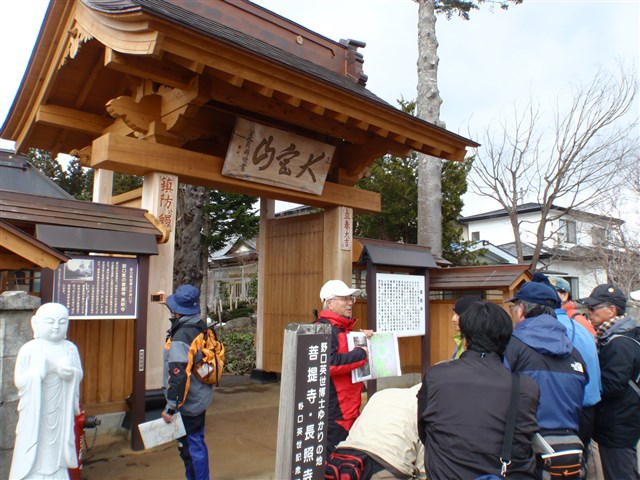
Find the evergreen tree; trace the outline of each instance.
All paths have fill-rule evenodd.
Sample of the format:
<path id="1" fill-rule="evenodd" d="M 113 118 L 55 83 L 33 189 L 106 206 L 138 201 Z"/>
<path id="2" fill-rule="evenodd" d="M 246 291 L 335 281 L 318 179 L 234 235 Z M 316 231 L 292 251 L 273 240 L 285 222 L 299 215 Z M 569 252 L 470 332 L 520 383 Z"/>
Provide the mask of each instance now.
<path id="1" fill-rule="evenodd" d="M 60 186 L 60 181 L 63 176 L 63 169 L 56 159 L 51 158 L 50 153 L 44 150 L 30 148 L 26 156 L 31 164 L 49 178 L 51 179 Z"/>
<path id="2" fill-rule="evenodd" d="M 249 239 L 257 237 L 259 226 L 259 218 L 256 207 L 257 198 L 251 196 L 211 189 L 208 193 L 208 201 L 204 207 L 206 236 L 205 243 L 210 254 L 221 249 L 230 240 L 237 236 Z"/>
<path id="3" fill-rule="evenodd" d="M 113 195 L 117 195 L 125 193 L 136 189 L 142 187 L 143 183 L 143 178 L 134 175 L 115 172 L 113 180 Z"/>
<path id="4" fill-rule="evenodd" d="M 79 200 L 89 201 L 92 197 L 92 184 L 89 180 L 87 171 L 81 166 L 78 160 L 74 158 L 69 163 L 63 173 L 59 183 L 62 188 Z"/>
<path id="5" fill-rule="evenodd" d="M 412 154 L 409 158 L 400 158 L 389 155 L 376 159 L 372 165 L 370 176 L 364 178 L 358 182 L 357 188 L 381 193 L 382 207 L 381 213 L 361 214 L 355 214 L 355 235 L 363 237 L 414 244 L 417 240 L 417 196 L 416 155 Z"/>
<path id="6" fill-rule="evenodd" d="M 418 239 L 418 155 L 414 152 L 407 158 L 400 158 L 389 155 L 376 159 L 372 165 L 370 175 L 360 180 L 356 186 L 364 190 L 375 191 L 381 194 L 382 212 L 372 214 L 356 214 L 354 225 L 355 235 L 370 238 L 416 244 Z M 443 194 L 442 198 L 443 238 L 442 257 L 456 265 L 476 264 L 478 253 L 468 251 L 472 242 L 462 241 L 462 228 L 457 222 L 464 204 L 461 196 L 467 191 L 467 175 L 471 167 L 472 159 L 468 159 L 463 162 L 440 161 Z M 401 99 L 397 101 L 404 112 L 414 114 L 415 102 Z"/>
<path id="7" fill-rule="evenodd" d="M 442 216 L 443 222 L 442 226 L 443 246 L 442 257 L 456 265 L 473 265 L 478 263 L 478 257 L 481 252 L 473 252 L 468 249 L 476 242 L 462 240 L 462 226 L 458 223 L 464 203 L 461 197 L 467 192 L 467 177 L 472 166 L 473 158 L 468 158 L 463 162 L 454 162 L 442 161 Z"/>

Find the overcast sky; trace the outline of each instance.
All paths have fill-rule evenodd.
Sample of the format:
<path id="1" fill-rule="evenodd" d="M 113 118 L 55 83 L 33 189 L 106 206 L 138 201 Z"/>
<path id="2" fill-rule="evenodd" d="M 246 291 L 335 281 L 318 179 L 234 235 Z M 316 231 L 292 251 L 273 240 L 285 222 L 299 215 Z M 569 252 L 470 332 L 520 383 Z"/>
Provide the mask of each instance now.
<path id="1" fill-rule="evenodd" d="M 532 97 L 550 109 L 558 98 L 566 98 L 573 84 L 589 82 L 599 69 L 615 70 L 619 61 L 638 72 L 640 43 L 640 0 L 525 0 L 522 5 L 512 7 L 507 11 L 491 10 L 485 6 L 473 13 L 470 21 L 440 18 L 437 23 L 437 36 L 439 43 L 439 86 L 442 100 L 441 118 L 450 130 L 475 139 L 478 132 L 497 122 L 501 112 L 509 112 L 515 104 L 522 104 Z M 258 4 L 334 40 L 350 38 L 366 42 L 367 46 L 360 50 L 364 56 L 364 71 L 369 77 L 367 88 L 395 106 L 397 98 L 414 99 L 416 94 L 417 28 L 417 6 L 412 0 L 255 0 Z M 48 2 L 44 0 L 1 0 L 0 5 L 0 57 L 3 72 L 0 82 L 0 123 L 3 123 L 22 78 Z M 464 214 L 478 213 L 467 204 Z M 640 100 L 635 107 L 635 116 L 640 110 Z"/>

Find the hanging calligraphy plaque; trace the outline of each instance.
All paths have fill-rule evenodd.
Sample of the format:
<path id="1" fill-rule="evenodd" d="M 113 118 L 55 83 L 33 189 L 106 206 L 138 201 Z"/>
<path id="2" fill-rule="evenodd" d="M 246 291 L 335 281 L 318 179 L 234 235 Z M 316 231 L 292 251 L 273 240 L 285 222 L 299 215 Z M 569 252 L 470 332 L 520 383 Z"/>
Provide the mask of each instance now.
<path id="1" fill-rule="evenodd" d="M 238 118 L 222 170 L 223 175 L 308 193 L 321 195 L 334 152 L 334 146 L 306 138 L 292 133 Z"/>

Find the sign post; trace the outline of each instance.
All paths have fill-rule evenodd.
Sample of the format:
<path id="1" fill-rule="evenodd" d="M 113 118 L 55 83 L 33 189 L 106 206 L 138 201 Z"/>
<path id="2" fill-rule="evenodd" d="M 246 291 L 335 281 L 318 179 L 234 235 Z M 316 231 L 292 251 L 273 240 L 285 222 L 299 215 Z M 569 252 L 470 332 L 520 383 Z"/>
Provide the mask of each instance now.
<path id="1" fill-rule="evenodd" d="M 289 324 L 285 330 L 282 367 L 275 478 L 282 479 L 303 480 L 324 479 L 325 464 L 329 384 L 329 364 L 331 329 L 330 325 L 320 324 Z"/>

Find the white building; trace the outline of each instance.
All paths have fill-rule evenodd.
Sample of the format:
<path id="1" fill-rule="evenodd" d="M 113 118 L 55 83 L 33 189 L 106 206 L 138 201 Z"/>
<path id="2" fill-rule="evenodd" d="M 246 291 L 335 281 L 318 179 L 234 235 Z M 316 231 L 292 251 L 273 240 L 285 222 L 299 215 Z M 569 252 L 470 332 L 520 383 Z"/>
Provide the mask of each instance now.
<path id="1" fill-rule="evenodd" d="M 599 259 L 598 251 L 609 246 L 615 233 L 624 222 L 619 219 L 554 206 L 549 213 L 543 239 L 543 246 L 536 270 L 562 277 L 569 281 L 572 287 L 572 297 L 577 298 L 587 296 L 596 285 L 607 281 L 605 258 Z M 503 209 L 470 216 L 459 219 L 463 227 L 463 236 L 465 240 L 477 241 L 476 248 L 486 250 L 483 260 L 489 263 L 517 263 L 514 232 L 507 211 Z M 531 260 L 534 247 L 537 242 L 542 207 L 535 203 L 527 203 L 517 207 L 519 228 L 523 249 L 524 261 Z"/>

